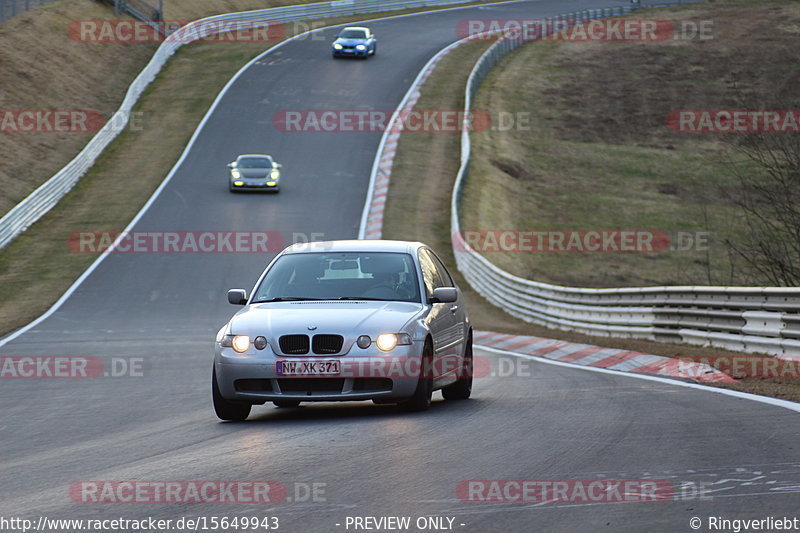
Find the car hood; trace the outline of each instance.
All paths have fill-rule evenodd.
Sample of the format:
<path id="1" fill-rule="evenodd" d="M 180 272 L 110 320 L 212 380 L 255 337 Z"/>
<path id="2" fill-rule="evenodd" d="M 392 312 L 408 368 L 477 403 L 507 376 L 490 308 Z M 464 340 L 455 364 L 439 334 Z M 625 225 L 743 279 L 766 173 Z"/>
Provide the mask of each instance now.
<path id="1" fill-rule="evenodd" d="M 236 169 L 239 171 L 242 178 L 254 179 L 261 178 L 265 178 L 269 175 L 272 170 L 271 168 L 259 168 L 255 169 Z"/>
<path id="2" fill-rule="evenodd" d="M 235 315 L 231 321 L 230 334 L 237 334 L 274 336 L 293 333 L 309 333 L 309 327 L 315 327 L 312 333 L 336 333 L 344 335 L 372 335 L 389 332 L 399 332 L 407 322 L 421 313 L 424 308 L 421 303 L 403 302 L 359 301 L 299 301 L 256 304 L 250 305 Z"/>
<path id="3" fill-rule="evenodd" d="M 354 46 L 360 44 L 366 44 L 368 39 L 358 38 L 339 38 L 334 41 L 333 45 L 334 44 L 339 44 L 343 46 Z"/>

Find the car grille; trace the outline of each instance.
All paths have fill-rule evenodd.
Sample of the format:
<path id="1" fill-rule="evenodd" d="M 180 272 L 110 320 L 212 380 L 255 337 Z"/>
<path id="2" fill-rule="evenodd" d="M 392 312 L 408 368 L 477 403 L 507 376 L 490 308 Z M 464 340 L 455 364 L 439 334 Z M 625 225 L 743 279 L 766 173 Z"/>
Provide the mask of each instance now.
<path id="1" fill-rule="evenodd" d="M 299 335 L 285 335 L 280 337 L 279 342 L 281 353 L 293 355 L 306 354 L 309 352 L 309 339 L 307 335 L 297 334 Z"/>
<path id="2" fill-rule="evenodd" d="M 344 339 L 341 335 L 319 334 L 313 336 L 312 345 L 312 349 L 315 354 L 336 354 L 340 352 L 342 348 Z"/>
<path id="3" fill-rule="evenodd" d="M 308 354 L 310 349 L 314 354 L 323 355 L 338 354 L 342 350 L 344 339 L 342 335 L 324 334 L 314 335 L 310 344 L 308 335 L 297 334 L 295 335 L 284 335 L 279 338 L 279 345 L 282 353 L 289 355 L 301 355 Z"/>
<path id="4" fill-rule="evenodd" d="M 341 393 L 345 380 L 342 378 L 286 378 L 277 380 L 282 393 L 299 393 L 326 392 L 334 392 Z"/>

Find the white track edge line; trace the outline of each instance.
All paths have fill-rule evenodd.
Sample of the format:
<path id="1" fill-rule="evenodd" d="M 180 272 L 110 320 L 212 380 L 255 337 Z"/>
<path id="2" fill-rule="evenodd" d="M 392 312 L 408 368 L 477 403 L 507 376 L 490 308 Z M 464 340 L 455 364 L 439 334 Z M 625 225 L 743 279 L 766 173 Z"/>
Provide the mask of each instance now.
<path id="1" fill-rule="evenodd" d="M 678 379 L 638 373 L 626 372 L 597 367 L 578 365 L 572 363 L 548 359 L 544 357 L 494 348 L 476 343 L 476 348 L 487 351 L 536 361 L 556 366 L 561 366 L 589 371 L 616 375 L 651 381 L 725 395 L 783 408 L 800 413 L 800 403 L 728 389 L 709 386 L 691 382 L 682 381 Z"/>

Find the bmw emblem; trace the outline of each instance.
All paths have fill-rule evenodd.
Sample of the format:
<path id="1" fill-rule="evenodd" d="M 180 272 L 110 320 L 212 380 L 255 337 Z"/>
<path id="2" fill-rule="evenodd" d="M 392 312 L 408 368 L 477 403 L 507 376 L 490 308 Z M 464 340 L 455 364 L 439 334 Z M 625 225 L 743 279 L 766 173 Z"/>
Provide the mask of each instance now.
<path id="1" fill-rule="evenodd" d="M 309 325 L 308 328 L 309 331 L 313 331 L 317 329 L 317 326 Z"/>

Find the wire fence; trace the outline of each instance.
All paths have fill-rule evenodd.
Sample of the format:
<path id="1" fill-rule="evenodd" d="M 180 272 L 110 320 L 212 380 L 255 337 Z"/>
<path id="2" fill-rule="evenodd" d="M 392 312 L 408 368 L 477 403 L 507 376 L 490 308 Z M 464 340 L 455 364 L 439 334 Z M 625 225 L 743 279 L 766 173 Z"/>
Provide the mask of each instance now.
<path id="1" fill-rule="evenodd" d="M 39 6 L 54 2 L 55 0 L 0 0 L 0 23 L 4 22 L 12 17 Z"/>

